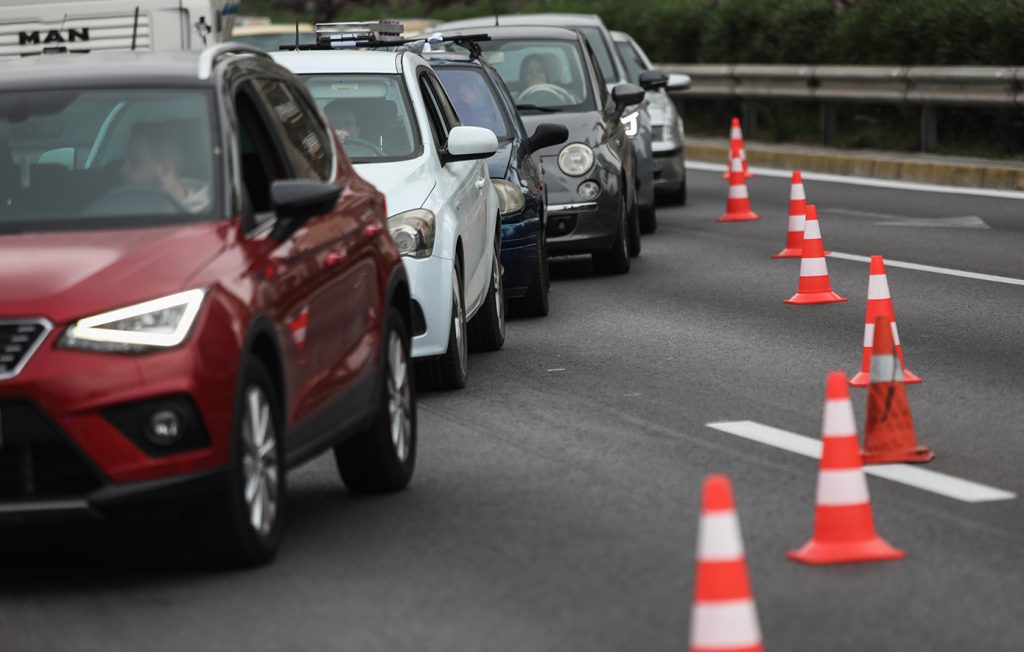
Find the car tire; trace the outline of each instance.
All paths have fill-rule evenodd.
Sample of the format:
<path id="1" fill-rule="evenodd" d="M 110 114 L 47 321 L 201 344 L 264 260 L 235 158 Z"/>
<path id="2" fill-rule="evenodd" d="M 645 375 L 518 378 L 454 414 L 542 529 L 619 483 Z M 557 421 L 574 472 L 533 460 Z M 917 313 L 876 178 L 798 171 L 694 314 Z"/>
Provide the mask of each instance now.
<path id="1" fill-rule="evenodd" d="M 640 214 L 641 212 L 638 204 L 635 201 L 633 207 L 628 216 L 627 229 L 628 227 L 628 250 L 631 258 L 635 258 L 640 255 L 642 246 L 641 239 Z"/>
<path id="2" fill-rule="evenodd" d="M 453 271 L 452 308 L 446 352 L 439 357 L 421 361 L 416 368 L 417 380 L 420 387 L 435 389 L 459 389 L 465 386 L 468 376 L 468 341 L 463 297 L 461 264 L 457 259 Z"/>
<path id="3" fill-rule="evenodd" d="M 499 350 L 503 347 L 506 333 L 505 314 L 505 307 L 501 264 L 499 256 L 500 244 L 496 241 L 492 254 L 492 261 L 487 294 L 484 303 L 469 324 L 469 342 L 470 350 L 474 352 L 486 352 Z"/>
<path id="4" fill-rule="evenodd" d="M 546 240 L 545 234 L 542 232 L 539 236 L 537 262 L 534 274 L 526 294 L 522 298 L 513 300 L 513 304 L 516 309 L 516 314 L 529 317 L 541 317 L 549 315 L 549 294 L 550 280 Z"/>
<path id="5" fill-rule="evenodd" d="M 639 231 L 644 234 L 650 234 L 656 232 L 658 224 L 657 223 L 657 216 L 655 207 L 652 206 L 644 209 L 640 209 L 639 214 Z"/>
<path id="6" fill-rule="evenodd" d="M 212 543 L 214 558 L 229 566 L 253 566 L 266 563 L 274 557 L 283 537 L 286 508 L 286 476 L 284 462 L 281 411 L 271 377 L 262 363 L 255 356 L 247 355 L 240 364 L 240 380 L 235 401 L 230 458 L 227 473 L 227 490 L 213 506 L 209 528 L 204 528 L 203 535 Z"/>
<path id="7" fill-rule="evenodd" d="M 334 448 L 335 461 L 342 480 L 349 491 L 354 494 L 386 493 L 405 489 L 413 476 L 416 458 L 417 424 L 415 389 L 408 328 L 397 309 L 391 306 L 387 317 L 382 344 L 382 374 L 379 401 L 372 422 L 365 428 Z"/>
<path id="8" fill-rule="evenodd" d="M 627 213 L 625 205 L 625 199 L 623 198 L 620 206 L 619 217 L 619 224 L 611 247 L 605 251 L 593 252 L 592 259 L 594 268 L 600 274 L 610 275 L 627 273 L 630 269 L 631 265 L 628 248 L 627 219 Z"/>

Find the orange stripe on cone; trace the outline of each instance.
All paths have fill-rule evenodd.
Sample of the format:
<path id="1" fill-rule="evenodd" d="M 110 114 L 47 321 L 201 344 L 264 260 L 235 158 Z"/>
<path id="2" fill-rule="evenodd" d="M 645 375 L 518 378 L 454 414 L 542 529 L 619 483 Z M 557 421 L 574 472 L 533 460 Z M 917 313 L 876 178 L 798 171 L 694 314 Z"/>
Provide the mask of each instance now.
<path id="1" fill-rule="evenodd" d="M 730 166 L 722 176 L 723 180 L 729 178 L 732 159 L 738 156 L 742 162 L 742 168 L 745 178 L 753 178 L 755 175 L 750 171 L 746 155 L 739 117 L 733 117 L 731 123 L 730 132 L 729 155 L 729 161 Z"/>
<path id="2" fill-rule="evenodd" d="M 903 383 L 910 384 L 922 382 L 921 378 L 906 368 L 896 323 L 893 305 L 889 290 L 884 263 L 882 256 L 874 255 L 871 259 L 869 274 L 869 284 L 865 324 L 861 370 L 850 381 L 851 386 L 865 387 L 869 384 L 870 370 L 875 321 L 878 316 L 885 315 L 891 321 L 892 336 L 903 373 Z"/>
<path id="3" fill-rule="evenodd" d="M 816 496 L 816 509 L 813 537 L 802 547 L 787 554 L 788 559 L 810 564 L 821 564 L 898 559 L 905 556 L 904 552 L 893 547 L 876 533 L 866 479 L 863 471 L 853 410 L 850 401 L 846 375 L 842 372 L 831 372 L 828 377 L 822 430 L 823 450 L 820 462 Z"/>
<path id="4" fill-rule="evenodd" d="M 792 174 L 786 246 L 783 250 L 776 254 L 772 255 L 772 258 L 798 258 L 802 256 L 803 234 L 807 205 L 805 192 L 800 171 L 794 170 Z"/>
<path id="5" fill-rule="evenodd" d="M 792 304 L 810 304 L 843 302 L 848 301 L 831 290 L 824 250 L 822 242 L 816 207 L 808 203 L 806 210 L 798 292 L 783 303 Z"/>
<path id="6" fill-rule="evenodd" d="M 698 535 L 696 581 L 690 629 L 690 652 L 759 652 L 763 651 L 759 622 L 747 570 L 738 517 L 736 512 L 729 478 L 724 475 L 711 475 L 704 480 L 702 505 Z"/>
<path id="7" fill-rule="evenodd" d="M 891 323 L 887 315 L 878 315 L 874 325 L 874 339 L 870 367 L 870 378 L 865 433 L 865 442 L 862 459 L 865 464 L 901 462 L 924 463 L 934 459 L 934 453 L 927 448 L 917 444 L 909 403 L 904 386 L 902 364 L 896 354 Z"/>
<path id="8" fill-rule="evenodd" d="M 741 221 L 750 221 L 759 219 L 758 215 L 751 210 L 748 192 L 742 169 L 741 160 L 736 157 L 732 157 L 730 165 L 731 167 L 726 212 L 718 218 L 718 222 Z"/>

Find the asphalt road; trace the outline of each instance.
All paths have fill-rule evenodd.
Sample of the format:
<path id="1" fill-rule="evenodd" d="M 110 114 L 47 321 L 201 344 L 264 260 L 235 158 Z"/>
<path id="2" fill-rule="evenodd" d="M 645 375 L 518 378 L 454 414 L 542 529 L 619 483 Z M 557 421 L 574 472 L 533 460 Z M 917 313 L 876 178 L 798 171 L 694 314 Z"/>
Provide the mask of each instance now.
<path id="1" fill-rule="evenodd" d="M 718 173 L 691 171 L 689 206 L 660 210 L 661 224 L 627 277 L 596 277 L 585 258 L 555 262 L 551 316 L 512 322 L 503 352 L 472 357 L 468 389 L 420 396 L 420 463 L 411 490 L 394 496 L 353 499 L 346 494 L 328 458 L 293 473 L 289 537 L 275 564 L 252 571 L 215 573 L 152 550 L 145 539 L 106 531 L 48 530 L 0 548 L 0 651 L 19 650 L 525 650 L 648 651 L 685 649 L 688 637 L 700 482 L 707 472 L 726 472 L 732 476 L 766 648 L 773 651 L 1024 650 L 1024 510 L 1020 499 L 971 504 L 879 478 L 869 479 L 878 531 L 908 554 L 902 561 L 817 568 L 791 563 L 784 555 L 810 536 L 817 463 L 810 459 L 706 427 L 711 421 L 748 420 L 814 437 L 819 435 L 826 372 L 859 368 L 868 265 L 829 258 L 833 286 L 849 304 L 789 307 L 781 302 L 796 291 L 798 262 L 769 259 L 784 243 L 788 181 L 758 177 L 749 184 L 758 223 L 719 224 L 726 188 Z M 908 389 L 919 439 L 938 454 L 928 468 L 1024 495 L 1024 428 L 1023 286 L 889 267 L 888 274 L 907 363 L 925 382 Z M 828 250 L 1024 279 L 1024 205 L 1022 201 L 807 182 Z M 862 420 L 865 390 L 854 390 L 854 406 Z M 977 218 L 947 222 L 974 226 L 936 226 L 935 218 Z"/>

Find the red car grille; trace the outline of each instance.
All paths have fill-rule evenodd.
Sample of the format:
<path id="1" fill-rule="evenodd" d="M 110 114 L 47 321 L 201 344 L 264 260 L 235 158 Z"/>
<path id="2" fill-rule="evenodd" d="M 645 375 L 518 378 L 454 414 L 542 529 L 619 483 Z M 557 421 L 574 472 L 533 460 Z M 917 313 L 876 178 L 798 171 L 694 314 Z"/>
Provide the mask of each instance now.
<path id="1" fill-rule="evenodd" d="M 49 324 L 42 320 L 5 321 L 0 319 L 0 380 L 12 377 L 18 373 L 41 342 L 49 329 Z"/>

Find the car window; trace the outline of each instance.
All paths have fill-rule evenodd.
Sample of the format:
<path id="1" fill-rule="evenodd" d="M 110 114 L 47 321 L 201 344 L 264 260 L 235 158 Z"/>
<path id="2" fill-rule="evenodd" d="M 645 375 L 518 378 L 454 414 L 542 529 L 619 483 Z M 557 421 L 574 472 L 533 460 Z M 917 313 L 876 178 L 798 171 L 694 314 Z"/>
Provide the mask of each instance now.
<path id="1" fill-rule="evenodd" d="M 436 69 L 436 73 L 454 106 L 460 120 L 464 124 L 490 129 L 500 139 L 511 139 L 511 129 L 499 104 L 499 100 L 491 84 L 482 70 L 475 68 L 460 68 L 444 66 Z"/>
<path id="2" fill-rule="evenodd" d="M 618 81 L 619 77 L 616 71 L 611 52 L 604 32 L 600 27 L 594 26 L 576 28 L 582 32 L 593 50 L 602 73 L 606 80 L 613 82 Z"/>
<path id="3" fill-rule="evenodd" d="M 327 75 L 307 75 L 302 78 L 310 93 L 323 110 L 342 143 L 350 159 L 355 163 L 371 163 L 404 160 L 419 156 L 422 151 L 419 134 L 403 81 L 399 75 L 349 74 Z"/>
<path id="4" fill-rule="evenodd" d="M 271 133 L 266 124 L 267 116 L 260 108 L 256 93 L 249 83 L 244 83 L 236 94 L 234 101 L 236 116 L 238 144 L 243 189 L 248 199 L 248 205 L 252 212 L 258 215 L 271 212 L 270 186 L 275 180 L 288 178 L 288 170 L 283 153 L 279 150 Z"/>
<path id="5" fill-rule="evenodd" d="M 255 88 L 276 114 L 285 137 L 285 150 L 296 176 L 311 179 L 326 180 L 330 177 L 331 152 L 326 133 L 320 126 L 318 120 L 307 105 L 284 82 L 274 79 L 260 78 L 253 81 Z"/>
<path id="6" fill-rule="evenodd" d="M 81 220 L 128 220 L 141 225 L 213 217 L 218 206 L 219 151 L 215 128 L 212 93 L 199 89 L 94 89 L 0 92 L 0 230 L 26 230 L 81 227 Z"/>
<path id="7" fill-rule="evenodd" d="M 437 148 L 442 149 L 446 146 L 449 129 L 443 110 L 433 87 L 430 83 L 428 75 L 420 74 L 419 81 L 420 91 L 423 98 L 428 119 Z"/>
<path id="8" fill-rule="evenodd" d="M 589 75 L 583 61 L 583 53 L 578 42 L 559 40 L 493 40 L 480 43 L 484 60 L 495 68 L 507 86 L 518 106 L 530 106 L 549 111 L 572 111 L 593 110 L 595 106 Z"/>
<path id="9" fill-rule="evenodd" d="M 639 75 L 647 69 L 646 65 L 635 48 L 629 42 L 616 42 L 616 47 L 620 54 L 626 69 L 628 81 L 634 84 L 639 84 Z"/>

